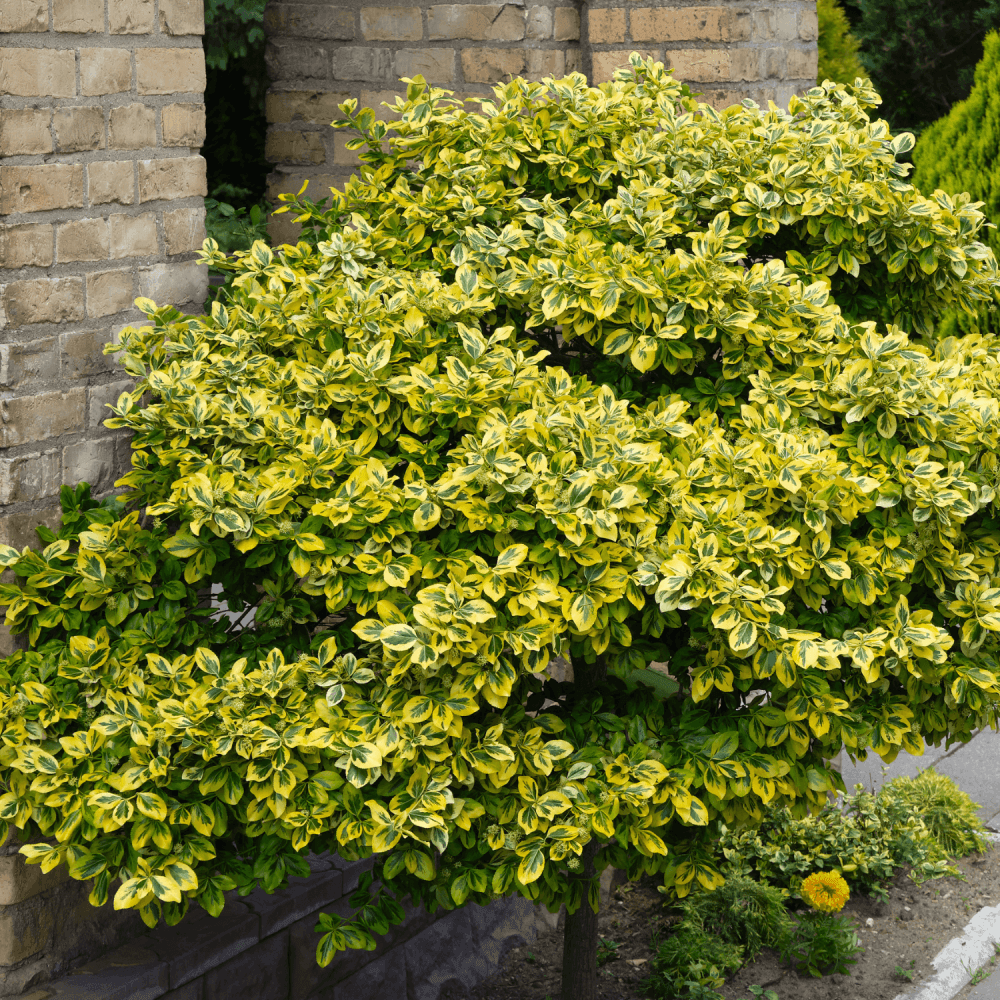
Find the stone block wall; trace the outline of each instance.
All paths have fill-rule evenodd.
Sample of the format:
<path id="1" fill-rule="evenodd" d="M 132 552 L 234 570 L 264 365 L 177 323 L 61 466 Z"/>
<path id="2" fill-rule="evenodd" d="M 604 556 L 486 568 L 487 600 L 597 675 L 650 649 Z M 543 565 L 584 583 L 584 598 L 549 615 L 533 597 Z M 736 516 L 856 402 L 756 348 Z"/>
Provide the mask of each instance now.
<path id="1" fill-rule="evenodd" d="M 127 460 L 127 439 L 102 427 L 106 405 L 130 384 L 101 349 L 121 327 L 142 317 L 132 306 L 137 295 L 199 309 L 206 295 L 207 274 L 192 258 L 204 237 L 205 162 L 197 153 L 204 140 L 203 0 L 0 0 L 0 541 L 19 547 L 38 543 L 33 528 L 39 522 L 55 523 L 60 485 L 86 480 L 99 492 L 109 489 Z M 12 648 L 6 632 L 0 639 L 0 655 Z"/>
<path id="2" fill-rule="evenodd" d="M 266 153 L 275 168 L 270 178 L 269 198 L 300 189 L 303 179 L 312 181 L 311 195 L 318 200 L 329 186 L 340 187 L 359 163 L 356 153 L 344 147 L 349 135 L 329 129 L 329 123 L 340 115 L 337 105 L 352 96 L 391 120 L 391 116 L 380 104 L 405 91 L 398 78 L 421 74 L 430 82 L 468 98 L 489 94 L 493 84 L 517 75 L 533 80 L 583 71 L 593 83 L 605 82 L 633 51 L 662 60 L 708 102 L 720 108 L 747 98 L 786 105 L 791 96 L 816 84 L 818 30 L 815 0 L 642 0 L 638 3 L 606 0 L 575 3 L 559 0 L 445 4 L 422 0 L 412 6 L 374 4 L 369 0 L 269 0 L 265 13 L 271 88 L 267 101 L 268 136 Z M 271 233 L 276 242 L 294 239 L 297 229 L 288 215 L 272 217 Z"/>

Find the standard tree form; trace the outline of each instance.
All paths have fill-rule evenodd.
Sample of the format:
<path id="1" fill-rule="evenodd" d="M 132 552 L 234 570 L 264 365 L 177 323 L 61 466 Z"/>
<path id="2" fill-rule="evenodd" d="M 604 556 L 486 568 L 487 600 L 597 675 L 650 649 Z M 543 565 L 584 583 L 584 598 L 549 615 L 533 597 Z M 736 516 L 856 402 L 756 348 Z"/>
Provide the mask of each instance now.
<path id="1" fill-rule="evenodd" d="M 324 917 L 319 962 L 345 947 L 367 947 L 401 914 L 397 896 L 446 909 L 516 893 L 569 912 L 564 998 L 593 995 L 598 874 L 607 866 L 659 875 L 676 896 L 720 884 L 711 847 L 720 823 L 752 826 L 767 803 L 786 803 L 802 816 L 841 784 L 828 762 L 843 746 L 860 757 L 964 739 L 997 719 L 1000 528 L 993 519 L 1000 433 L 997 342 L 980 336 L 937 340 L 934 323 L 951 309 L 974 310 L 1000 286 L 995 258 L 978 240 L 984 218 L 965 195 L 921 197 L 895 159 L 913 143 L 867 115 L 879 99 L 867 86 L 822 85 L 783 109 L 697 105 L 659 63 L 634 60 L 600 88 L 581 77 L 499 85 L 494 100 L 472 110 L 414 79 L 391 127 L 347 101 L 339 127 L 358 129 L 362 173 L 320 206 L 289 197 L 305 235 L 297 246 L 256 246 L 235 263 L 206 243 L 205 258 L 235 273 L 230 300 L 198 318 L 140 299 L 149 323 L 123 332 L 118 350 L 137 387 L 120 398 L 109 425 L 134 431 L 126 495 L 100 505 L 67 488 L 64 527 L 40 552 L 0 550 L 19 582 L 3 586 L 9 624 L 32 644 L 3 662 L 2 820 L 18 826 L 28 859 L 95 882 L 91 899 L 176 922 L 193 900 L 217 915 L 227 889 L 278 888 L 310 849 L 376 859 L 380 888 L 352 923 Z M 573 682 L 552 679 L 556 657 L 572 664 Z"/>

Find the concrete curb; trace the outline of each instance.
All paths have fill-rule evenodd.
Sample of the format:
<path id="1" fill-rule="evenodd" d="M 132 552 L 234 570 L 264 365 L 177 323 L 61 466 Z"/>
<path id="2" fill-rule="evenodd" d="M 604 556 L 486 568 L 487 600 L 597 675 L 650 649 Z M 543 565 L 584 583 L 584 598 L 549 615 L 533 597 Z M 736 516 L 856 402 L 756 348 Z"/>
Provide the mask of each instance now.
<path id="1" fill-rule="evenodd" d="M 985 907 L 976 913 L 965 927 L 962 934 L 949 942 L 932 961 L 936 973 L 908 993 L 898 994 L 895 1000 L 950 1000 L 970 982 L 975 971 L 995 955 L 994 945 L 1000 941 L 1000 904 L 993 906 Z M 986 838 L 1000 845 L 1000 834 L 987 833 Z"/>

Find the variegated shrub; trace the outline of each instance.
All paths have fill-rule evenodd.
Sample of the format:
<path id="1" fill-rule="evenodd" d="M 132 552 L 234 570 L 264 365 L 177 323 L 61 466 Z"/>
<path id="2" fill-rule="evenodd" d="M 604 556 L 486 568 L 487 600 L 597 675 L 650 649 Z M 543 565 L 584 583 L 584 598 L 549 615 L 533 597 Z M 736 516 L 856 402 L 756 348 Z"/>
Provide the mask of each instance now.
<path id="1" fill-rule="evenodd" d="M 1000 530 L 993 518 L 1000 430 L 999 344 L 989 338 L 935 339 L 937 316 L 986 301 L 1000 284 L 993 256 L 978 240 L 984 218 L 966 197 L 920 197 L 895 159 L 912 141 L 869 119 L 872 91 L 825 84 L 784 110 L 697 105 L 659 65 L 641 63 L 596 89 L 581 77 L 499 86 L 494 101 L 470 110 L 415 80 L 390 126 L 343 106 L 366 167 L 326 204 L 288 198 L 305 233 L 298 246 L 255 248 L 235 264 L 206 243 L 205 258 L 235 273 L 228 302 L 195 319 L 143 300 L 148 324 L 124 331 L 117 351 L 137 382 L 108 424 L 134 431 L 124 499 L 99 505 L 68 489 L 66 526 L 38 552 L 1 551 L 18 582 L 2 587 L 10 625 L 32 644 L 3 663 L 2 819 L 19 827 L 29 859 L 94 881 L 93 898 L 176 921 L 192 899 L 217 914 L 228 888 L 277 887 L 311 849 L 378 858 L 384 885 L 445 908 L 513 892 L 572 910 L 597 890 L 580 860 L 662 875 L 676 895 L 719 882 L 708 847 L 720 824 L 752 825 L 766 802 L 786 802 L 801 816 L 840 784 L 828 761 L 839 751 L 920 752 L 924 741 L 961 740 L 997 718 Z M 365 945 L 400 911 L 384 894 L 351 925 L 328 919 L 318 956 Z M 572 663 L 574 683 L 552 679 L 556 657 Z"/>

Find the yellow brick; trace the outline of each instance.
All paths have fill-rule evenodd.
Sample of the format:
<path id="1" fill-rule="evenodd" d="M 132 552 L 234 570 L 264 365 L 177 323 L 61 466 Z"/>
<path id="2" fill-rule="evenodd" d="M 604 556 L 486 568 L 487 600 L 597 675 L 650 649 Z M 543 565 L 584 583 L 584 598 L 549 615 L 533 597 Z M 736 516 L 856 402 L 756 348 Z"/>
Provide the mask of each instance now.
<path id="1" fill-rule="evenodd" d="M 159 0 L 159 22 L 161 32 L 172 36 L 191 35 L 203 35 L 205 30 L 204 15 L 204 0 Z"/>
<path id="2" fill-rule="evenodd" d="M 553 11 L 551 7 L 539 6 L 532 6 L 528 12 L 526 23 L 526 37 L 533 40 L 547 40 L 551 38 L 553 33 Z"/>
<path id="3" fill-rule="evenodd" d="M 121 312 L 132 308 L 135 296 L 134 278 L 131 269 L 113 271 L 95 272 L 87 275 L 87 314 L 92 318 L 101 317 Z"/>
<path id="4" fill-rule="evenodd" d="M 88 200 L 90 205 L 97 205 L 115 202 L 125 205 L 132 205 L 135 200 L 134 165 L 132 161 L 102 161 L 88 164 Z"/>
<path id="5" fill-rule="evenodd" d="M 818 53 L 816 48 L 798 49 L 788 48 L 787 53 L 786 78 L 794 80 L 804 80 L 815 81 L 818 73 Z"/>
<path id="6" fill-rule="evenodd" d="M 579 12 L 576 7 L 556 7 L 554 15 L 554 36 L 556 41 L 580 40 L 580 21 Z"/>
<path id="7" fill-rule="evenodd" d="M 0 5 L 0 33 L 29 32 L 43 32 L 48 30 L 48 5 L 47 0 L 4 0 Z"/>
<path id="8" fill-rule="evenodd" d="M 411 77 L 422 74 L 430 85 L 445 85 L 453 83 L 455 79 L 455 50 L 450 48 L 427 48 L 425 49 L 401 49 L 396 51 L 394 63 L 395 69 L 394 76 L 398 78 Z"/>
<path id="9" fill-rule="evenodd" d="M 500 41 L 516 41 L 525 37 L 525 12 L 514 5 L 460 4 L 433 5 L 428 10 L 428 38 L 432 40 L 457 39 Z"/>
<path id="10" fill-rule="evenodd" d="M 74 97 L 76 93 L 76 63 L 74 51 L 48 48 L 0 48 L 0 78 L 3 82 L 3 92 L 5 96 L 25 96 Z"/>
<path id="11" fill-rule="evenodd" d="M 110 253 L 111 259 L 121 259 L 131 257 L 143 257 L 155 255 L 159 253 L 156 217 L 155 213 L 147 213 L 139 216 L 130 216 L 122 214 L 111 215 L 109 220 L 111 233 Z"/>
<path id="12" fill-rule="evenodd" d="M 73 33 L 85 33 L 104 32 L 105 24 L 104 0 L 53 0 L 53 27 L 55 31 Z"/>
<path id="13" fill-rule="evenodd" d="M 110 244 L 107 219 L 99 218 L 72 221 L 59 226 L 56 238 L 56 252 L 58 263 L 104 260 L 108 258 Z"/>
<path id="14" fill-rule="evenodd" d="M 127 91 L 131 89 L 132 81 L 131 53 L 124 49 L 96 48 L 85 48 L 80 50 L 80 65 L 81 93 L 85 96 L 96 96 Z"/>
<path id="15" fill-rule="evenodd" d="M 111 109 L 110 113 L 109 130 L 109 146 L 113 149 L 138 149 L 156 146 L 156 110 L 138 102 Z"/>
<path id="16" fill-rule="evenodd" d="M 0 157 L 28 154 L 42 154 L 52 152 L 53 148 L 50 126 L 51 112 L 47 107 L 42 109 L 0 109 Z"/>
<path id="17" fill-rule="evenodd" d="M 333 161 L 336 166 L 350 166 L 352 167 L 360 165 L 359 150 L 348 150 L 345 143 L 352 137 L 342 131 L 339 131 L 334 134 L 334 150 Z"/>
<path id="18" fill-rule="evenodd" d="M 0 214 L 7 214 L 79 207 L 83 206 L 83 166 L 76 164 L 44 164 L 40 165 L 0 167 Z"/>
<path id="19" fill-rule="evenodd" d="M 559 48 L 551 50 L 527 50 L 526 57 L 525 78 L 531 81 L 539 81 L 547 77 L 562 78 L 565 74 L 565 52 Z"/>
<path id="20" fill-rule="evenodd" d="M 818 37 L 818 18 L 816 10 L 806 10 L 799 13 L 798 22 L 798 36 L 801 41 L 817 41 Z"/>
<path id="21" fill-rule="evenodd" d="M 206 112 L 204 104 L 186 103 L 178 103 L 163 107 L 161 114 L 161 126 L 162 142 L 165 147 L 182 146 L 193 148 L 203 146 L 206 135 Z"/>
<path id="22" fill-rule="evenodd" d="M 524 72 L 526 63 L 524 49 L 482 49 L 463 49 L 461 59 L 464 78 L 467 83 L 477 83 L 492 84 L 502 82 L 511 77 L 521 76 Z"/>
<path id="23" fill-rule="evenodd" d="M 104 112 L 102 108 L 95 106 L 87 107 L 57 108 L 53 115 L 53 128 L 56 138 L 56 151 L 61 152 L 75 152 L 99 149 L 104 147 Z"/>
<path id="24" fill-rule="evenodd" d="M 423 36 L 422 18 L 420 8 L 416 7 L 362 7 L 360 14 L 360 24 L 363 38 L 372 41 L 420 41 Z"/>
<path id="25" fill-rule="evenodd" d="M 395 106 L 397 96 L 405 98 L 405 93 L 400 91 L 384 90 L 362 90 L 360 94 L 359 103 L 360 108 L 371 108 L 376 112 L 377 120 L 392 121 L 399 119 L 399 114 L 381 105 L 385 103 Z"/>
<path id="26" fill-rule="evenodd" d="M 111 34 L 147 34 L 152 32 L 154 20 L 154 7 L 153 0 L 109 0 L 109 17 Z"/>
<path id="27" fill-rule="evenodd" d="M 206 237 L 204 208 L 186 208 L 162 213 L 167 254 L 171 255 L 199 250 Z"/>
<path id="28" fill-rule="evenodd" d="M 729 81 L 733 79 L 730 61 L 730 51 L 725 49 L 698 50 L 688 49 L 666 51 L 666 66 L 675 70 L 676 77 L 681 81 L 701 83 Z M 741 50 L 736 50 L 733 54 L 738 54 Z"/>
<path id="29" fill-rule="evenodd" d="M 266 95 L 266 116 L 269 123 L 282 124 L 299 121 L 305 123 L 329 125 L 333 120 L 343 117 L 337 106 L 351 97 L 347 92 L 285 91 Z M 362 92 L 361 107 L 373 106 L 366 103 Z"/>
<path id="30" fill-rule="evenodd" d="M 0 230 L 0 267 L 12 269 L 23 267 L 49 267 L 53 262 L 53 235 L 54 227 L 50 224 L 3 226 Z"/>
<path id="31" fill-rule="evenodd" d="M 588 31 L 589 39 L 592 44 L 606 44 L 621 43 L 625 41 L 625 8 L 590 8 L 588 12 Z M 633 34 L 634 40 L 642 40 L 637 36 Z"/>
<path id="32" fill-rule="evenodd" d="M 730 40 L 729 24 L 731 15 L 727 9 L 719 7 L 686 7 L 682 8 L 633 8 L 630 13 L 631 38 L 635 41 L 697 41 L 720 42 Z"/>
<path id="33" fill-rule="evenodd" d="M 207 196 L 205 160 L 200 156 L 191 156 L 152 160 L 142 160 L 138 162 L 140 203 L 156 200 L 173 200 L 198 195 Z"/>
<path id="34" fill-rule="evenodd" d="M 5 288 L 4 303 L 9 324 L 17 326 L 44 323 L 58 323 L 83 319 L 83 279 L 76 276 L 57 279 L 36 279 L 11 282 Z"/>
<path id="35" fill-rule="evenodd" d="M 268 132 L 265 145 L 265 156 L 271 163 L 307 163 L 317 164 L 325 162 L 326 154 L 320 133 L 285 130 L 273 130 Z"/>
<path id="36" fill-rule="evenodd" d="M 203 52 L 200 48 L 157 48 L 136 50 L 136 66 L 137 92 L 142 95 L 162 95 L 178 93 L 203 93 L 206 85 L 205 65 Z"/>
<path id="37" fill-rule="evenodd" d="M 271 0 L 266 5 L 263 24 L 265 33 L 269 36 L 298 36 L 302 38 L 329 40 L 353 40 L 355 36 L 355 11 L 350 9 L 338 9 L 329 5 L 290 3 L 282 3 Z M 299 75 L 314 75 L 309 72 Z"/>

